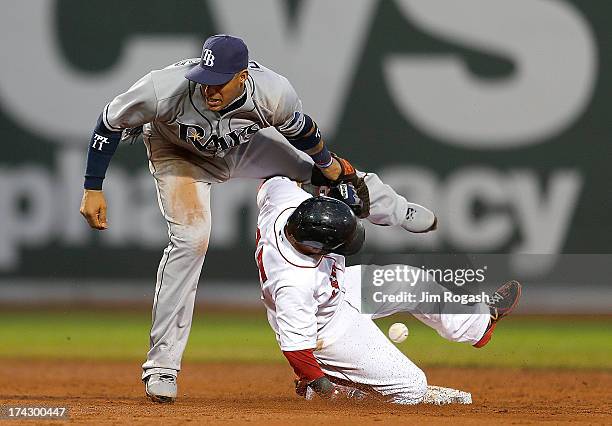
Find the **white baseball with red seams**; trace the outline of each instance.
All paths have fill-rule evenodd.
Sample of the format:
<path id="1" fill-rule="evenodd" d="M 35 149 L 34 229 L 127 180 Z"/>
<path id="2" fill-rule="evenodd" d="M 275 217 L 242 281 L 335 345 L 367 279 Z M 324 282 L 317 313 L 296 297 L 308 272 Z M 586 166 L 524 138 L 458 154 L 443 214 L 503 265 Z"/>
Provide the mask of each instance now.
<path id="1" fill-rule="evenodd" d="M 401 343 L 406 340 L 409 334 L 409 330 L 405 324 L 401 323 L 395 323 L 390 326 L 388 331 L 388 335 L 391 341 L 395 343 Z"/>

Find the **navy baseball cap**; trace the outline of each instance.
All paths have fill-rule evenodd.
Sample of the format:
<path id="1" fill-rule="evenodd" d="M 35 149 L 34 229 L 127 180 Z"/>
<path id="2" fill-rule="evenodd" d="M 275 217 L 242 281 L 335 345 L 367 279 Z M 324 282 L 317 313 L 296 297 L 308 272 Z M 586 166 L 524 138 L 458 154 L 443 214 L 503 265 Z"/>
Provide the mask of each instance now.
<path id="1" fill-rule="evenodd" d="M 242 39 L 228 35 L 222 34 L 209 37 L 204 43 L 200 63 L 196 65 L 184 75 L 189 80 L 206 85 L 218 85 L 226 83 L 233 78 L 236 73 L 248 68 L 248 50 L 246 45 Z"/>

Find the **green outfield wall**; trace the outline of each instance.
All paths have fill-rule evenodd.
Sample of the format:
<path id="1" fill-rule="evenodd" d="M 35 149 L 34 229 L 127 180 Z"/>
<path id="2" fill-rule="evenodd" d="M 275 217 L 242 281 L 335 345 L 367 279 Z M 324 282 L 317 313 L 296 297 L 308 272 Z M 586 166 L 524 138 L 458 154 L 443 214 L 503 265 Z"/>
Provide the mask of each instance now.
<path id="1" fill-rule="evenodd" d="M 94 121 L 105 104 L 150 70 L 199 54 L 203 39 L 220 31 L 241 36 L 248 43 L 252 58 L 288 77 L 302 98 L 305 111 L 317 120 L 329 145 L 364 170 L 374 171 L 410 199 L 432 207 L 440 217 L 440 229 L 435 235 L 413 236 L 390 229 L 368 229 L 368 249 L 374 251 L 529 253 L 608 253 L 612 251 L 612 30 L 610 1 L 522 0 L 470 0 L 450 2 L 426 0 L 180 1 L 30 1 L 10 0 L 1 7 L 0 125 L 3 149 L 0 158 L 0 280 L 27 279 L 61 280 L 152 279 L 168 235 L 158 207 L 142 144 L 121 146 L 112 162 L 104 188 L 109 206 L 109 230 L 99 233 L 89 230 L 78 213 L 86 148 Z M 205 278 L 241 280 L 257 277 L 253 260 L 256 182 L 238 181 L 216 186 L 212 196 L 213 229 L 210 250 L 205 265 Z"/>

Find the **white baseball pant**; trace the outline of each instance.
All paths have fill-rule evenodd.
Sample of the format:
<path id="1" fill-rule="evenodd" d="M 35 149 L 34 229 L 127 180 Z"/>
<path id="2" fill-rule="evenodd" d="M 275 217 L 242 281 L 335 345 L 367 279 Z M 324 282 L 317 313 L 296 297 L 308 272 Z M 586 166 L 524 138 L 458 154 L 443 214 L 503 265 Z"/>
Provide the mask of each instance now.
<path id="1" fill-rule="evenodd" d="M 400 305 L 396 303 L 380 306 L 379 310 L 371 314 L 361 313 L 361 265 L 347 267 L 345 278 L 346 293 L 344 301 L 336 314 L 320 333 L 318 347 L 314 354 L 324 373 L 347 384 L 360 388 L 370 389 L 383 396 L 387 402 L 402 404 L 415 404 L 421 402 L 427 391 L 427 381 L 425 373 L 418 367 L 395 346 L 376 325 L 372 320 L 401 312 L 408 311 L 421 321 L 437 331 L 441 336 L 449 340 L 459 342 L 476 343 L 483 335 L 488 325 L 489 317 L 489 309 L 483 302 L 469 307 L 462 314 L 441 314 L 431 312 L 427 309 L 422 310 L 418 303 Z M 416 284 L 415 289 L 426 289 L 431 294 L 439 294 L 445 289 L 433 281 L 421 281 Z"/>

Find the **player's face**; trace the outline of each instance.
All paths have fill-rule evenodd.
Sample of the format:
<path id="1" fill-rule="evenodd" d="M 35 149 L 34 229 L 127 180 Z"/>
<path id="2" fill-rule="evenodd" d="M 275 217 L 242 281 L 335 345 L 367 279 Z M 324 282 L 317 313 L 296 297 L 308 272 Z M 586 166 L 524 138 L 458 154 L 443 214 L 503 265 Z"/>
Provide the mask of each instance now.
<path id="1" fill-rule="evenodd" d="M 324 254 L 321 250 L 302 244 L 296 241 L 294 237 L 290 234 L 289 234 L 286 229 L 284 231 L 285 235 L 292 246 L 299 252 L 306 255 L 315 257 L 319 257 Z"/>
<path id="2" fill-rule="evenodd" d="M 230 81 L 222 85 L 205 85 L 201 86 L 201 89 L 206 101 L 209 110 L 214 111 L 219 111 L 227 106 L 243 93 L 244 89 L 244 84 L 248 76 L 248 72 L 244 70 L 235 75 Z"/>

